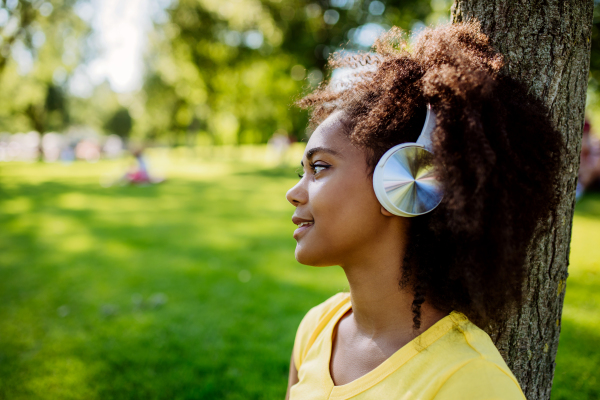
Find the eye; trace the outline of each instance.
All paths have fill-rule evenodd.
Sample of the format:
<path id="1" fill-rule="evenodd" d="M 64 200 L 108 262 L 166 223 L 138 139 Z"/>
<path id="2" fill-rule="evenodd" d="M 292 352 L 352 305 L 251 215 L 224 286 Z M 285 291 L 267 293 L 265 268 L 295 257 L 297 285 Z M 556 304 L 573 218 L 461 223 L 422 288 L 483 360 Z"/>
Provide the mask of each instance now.
<path id="1" fill-rule="evenodd" d="M 315 165 L 313 168 L 315 175 L 322 171 L 326 169 L 327 167 L 319 165 Z"/>
<path id="2" fill-rule="evenodd" d="M 317 175 L 324 170 L 328 169 L 330 167 L 329 165 L 319 164 L 312 164 L 311 162 L 310 166 L 312 170 L 314 175 Z"/>
<path id="3" fill-rule="evenodd" d="M 300 179 L 302 179 L 304 175 L 303 173 L 303 169 L 302 167 L 298 167 L 295 172 L 296 172 L 296 173 Z"/>

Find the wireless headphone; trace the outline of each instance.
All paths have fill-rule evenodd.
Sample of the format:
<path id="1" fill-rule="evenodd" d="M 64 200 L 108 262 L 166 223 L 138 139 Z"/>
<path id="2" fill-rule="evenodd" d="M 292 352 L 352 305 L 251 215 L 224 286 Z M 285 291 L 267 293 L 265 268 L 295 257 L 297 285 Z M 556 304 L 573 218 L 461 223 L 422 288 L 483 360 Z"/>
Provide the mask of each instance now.
<path id="1" fill-rule="evenodd" d="M 416 143 L 403 143 L 393 147 L 384 154 L 376 166 L 373 177 L 373 187 L 378 200 L 385 209 L 394 215 L 406 217 L 414 217 L 429 213 L 439 205 L 443 197 L 441 184 L 436 178 L 432 163 L 432 154 L 431 133 L 436 126 L 435 115 L 428 105 L 424 126 Z"/>

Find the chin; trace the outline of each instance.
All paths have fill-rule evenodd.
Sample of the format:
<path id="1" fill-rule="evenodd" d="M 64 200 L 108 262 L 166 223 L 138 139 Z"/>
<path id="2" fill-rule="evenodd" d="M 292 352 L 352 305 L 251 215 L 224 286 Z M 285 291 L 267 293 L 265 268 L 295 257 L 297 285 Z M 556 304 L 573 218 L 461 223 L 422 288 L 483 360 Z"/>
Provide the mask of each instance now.
<path id="1" fill-rule="evenodd" d="M 322 252 L 304 248 L 304 247 L 299 244 L 297 244 L 295 252 L 295 257 L 298 262 L 304 265 L 312 266 L 317 267 L 326 267 L 335 265 L 339 265 L 338 264 L 329 259 Z"/>

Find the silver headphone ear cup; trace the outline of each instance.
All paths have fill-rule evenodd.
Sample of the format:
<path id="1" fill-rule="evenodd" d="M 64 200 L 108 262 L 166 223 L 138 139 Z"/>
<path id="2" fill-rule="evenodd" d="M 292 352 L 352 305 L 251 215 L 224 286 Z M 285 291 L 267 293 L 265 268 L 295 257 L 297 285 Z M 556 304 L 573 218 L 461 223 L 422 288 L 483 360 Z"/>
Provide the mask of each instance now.
<path id="1" fill-rule="evenodd" d="M 382 206 L 391 213 L 398 216 L 411 217 L 422 215 L 431 211 L 439 205 L 443 196 L 441 185 L 435 175 L 432 163 L 432 154 L 422 146 L 415 143 L 406 143 L 391 148 L 381 159 L 375 169 L 373 177 L 373 184 L 375 193 Z"/>

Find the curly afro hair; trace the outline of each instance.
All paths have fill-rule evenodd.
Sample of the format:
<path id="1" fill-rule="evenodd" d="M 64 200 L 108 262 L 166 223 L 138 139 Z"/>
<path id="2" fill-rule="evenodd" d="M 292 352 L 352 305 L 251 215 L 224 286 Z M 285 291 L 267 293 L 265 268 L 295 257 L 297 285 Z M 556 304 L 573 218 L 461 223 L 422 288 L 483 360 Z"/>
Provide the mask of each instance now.
<path id="1" fill-rule="evenodd" d="M 414 299 L 412 304 L 414 328 L 419 330 L 421 305 L 426 301 L 441 311 L 459 310 L 480 326 L 503 321 L 508 308 L 521 304 L 527 251 L 539 221 L 549 217 L 557 205 L 558 195 L 555 189 L 563 144 L 561 135 L 553 127 L 542 102 L 528 94 L 527 88 L 503 73 L 503 57 L 491 45 L 477 23 L 447 25 L 425 30 L 411 42 L 400 29 L 394 28 L 378 39 L 370 53 L 337 52 L 328 62 L 331 69 L 342 68 L 351 72 L 348 79 L 336 84 L 333 79 L 298 101 L 298 106 L 311 110 L 311 126 L 316 126 L 335 110 L 343 110 L 348 127 L 347 134 L 352 142 L 365 150 L 371 174 L 382 154 L 399 143 L 416 141 L 424 123 L 426 105 L 430 104 L 437 116 L 437 126 L 432 134 L 435 165 L 445 193 L 442 203 L 431 213 L 410 220 L 407 250 L 402 267 L 401 287 L 413 289 Z"/>

